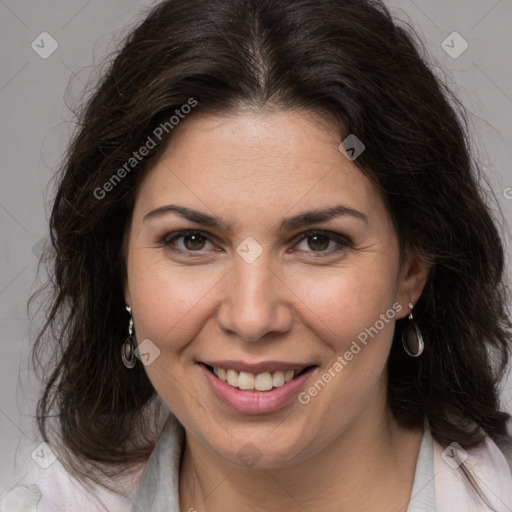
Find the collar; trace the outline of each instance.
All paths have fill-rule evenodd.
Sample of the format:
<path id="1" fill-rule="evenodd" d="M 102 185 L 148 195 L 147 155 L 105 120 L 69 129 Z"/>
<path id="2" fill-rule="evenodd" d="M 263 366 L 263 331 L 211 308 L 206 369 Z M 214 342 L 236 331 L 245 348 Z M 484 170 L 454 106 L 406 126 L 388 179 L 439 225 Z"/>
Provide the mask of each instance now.
<path id="1" fill-rule="evenodd" d="M 135 497 L 132 506 L 132 512 L 180 512 L 179 503 L 179 469 L 184 446 L 185 436 L 183 428 L 174 415 L 170 414 L 165 424 L 143 474 Z"/>
<path id="2" fill-rule="evenodd" d="M 445 449 L 431 437 L 430 429 L 426 425 L 420 447 L 411 497 L 407 512 L 464 512 L 471 511 L 486 512 L 491 511 L 471 490 L 468 482 L 464 479 L 460 468 L 453 463 L 453 445 Z M 185 431 L 174 415 L 170 413 L 143 474 L 132 507 L 132 512 L 179 512 L 179 469 L 185 441 Z M 457 457 L 465 458 L 464 462 L 489 500 L 496 512 L 509 512 L 512 508 L 512 475 L 504 455 L 492 440 L 487 437 L 480 445 L 467 451 L 458 452 Z"/>

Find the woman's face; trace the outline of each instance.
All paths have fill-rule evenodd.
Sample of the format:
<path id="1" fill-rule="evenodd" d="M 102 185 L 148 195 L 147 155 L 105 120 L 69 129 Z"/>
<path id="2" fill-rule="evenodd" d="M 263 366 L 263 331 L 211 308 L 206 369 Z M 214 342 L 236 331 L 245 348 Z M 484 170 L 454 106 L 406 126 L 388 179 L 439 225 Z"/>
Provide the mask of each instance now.
<path id="1" fill-rule="evenodd" d="M 199 114 L 181 122 L 162 157 L 147 174 L 139 189 L 134 208 L 127 253 L 126 299 L 133 311 L 136 335 L 148 375 L 156 391 L 194 439 L 204 448 L 234 463 L 276 468 L 318 454 L 339 437 L 370 429 L 386 415 L 386 364 L 396 320 L 409 313 L 408 302 L 418 300 L 427 272 L 416 263 L 400 262 L 396 232 L 378 190 L 338 148 L 340 142 L 336 126 L 310 113 L 246 111 L 222 116 Z"/>

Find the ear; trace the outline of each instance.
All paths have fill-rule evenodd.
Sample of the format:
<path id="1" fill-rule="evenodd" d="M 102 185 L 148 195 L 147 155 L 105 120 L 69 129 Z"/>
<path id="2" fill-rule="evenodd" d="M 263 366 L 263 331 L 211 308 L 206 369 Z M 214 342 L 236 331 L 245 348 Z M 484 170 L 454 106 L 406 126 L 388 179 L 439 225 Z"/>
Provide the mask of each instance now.
<path id="1" fill-rule="evenodd" d="M 406 253 L 406 257 L 402 264 L 401 271 L 399 276 L 397 301 L 403 306 L 397 316 L 398 319 L 403 318 L 409 314 L 410 310 L 408 305 L 409 303 L 416 304 L 420 297 L 427 282 L 432 264 L 421 258 L 418 254 L 413 254 L 409 249 Z"/>

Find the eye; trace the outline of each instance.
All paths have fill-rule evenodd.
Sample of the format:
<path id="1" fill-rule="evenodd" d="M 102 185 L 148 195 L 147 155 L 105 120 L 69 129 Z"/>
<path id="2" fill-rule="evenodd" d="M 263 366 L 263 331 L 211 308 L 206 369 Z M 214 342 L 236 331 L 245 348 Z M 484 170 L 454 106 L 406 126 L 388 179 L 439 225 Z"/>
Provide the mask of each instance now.
<path id="1" fill-rule="evenodd" d="M 303 250 L 315 253 L 326 253 L 331 254 L 342 250 L 351 245 L 350 241 L 345 237 L 337 233 L 325 231 L 308 231 L 300 235 L 299 243 L 295 246 L 301 250 Z M 305 248 L 300 248 L 301 243 L 307 247 Z"/>
<path id="2" fill-rule="evenodd" d="M 187 230 L 169 234 L 163 238 L 162 243 L 168 249 L 178 252 L 201 252 L 209 242 L 213 247 L 213 244 L 207 236 L 200 231 L 195 231 Z"/>
<path id="3" fill-rule="evenodd" d="M 295 246 L 295 250 L 311 253 L 315 257 L 321 257 L 327 255 L 331 255 L 351 246 L 350 240 L 338 233 L 326 231 L 308 231 L 299 235 L 299 241 Z M 193 256 L 193 252 L 198 256 L 203 255 L 205 251 L 212 250 L 216 251 L 215 246 L 208 235 L 202 231 L 192 230 L 185 230 L 166 234 L 160 241 L 162 246 L 174 252 Z M 306 247 L 300 248 L 301 244 Z"/>

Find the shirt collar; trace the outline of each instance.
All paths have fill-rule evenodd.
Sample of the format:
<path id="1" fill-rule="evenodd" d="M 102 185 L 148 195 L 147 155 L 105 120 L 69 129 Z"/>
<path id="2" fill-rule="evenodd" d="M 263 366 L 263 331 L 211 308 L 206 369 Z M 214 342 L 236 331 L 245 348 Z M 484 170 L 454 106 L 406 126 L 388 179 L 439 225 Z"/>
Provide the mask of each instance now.
<path id="1" fill-rule="evenodd" d="M 183 428 L 174 415 L 170 414 L 160 435 L 143 474 L 135 497 L 132 506 L 132 512 L 154 512 L 152 511 L 180 512 L 179 503 L 179 473 L 181 457 L 183 452 L 185 436 Z"/>
<path id="2" fill-rule="evenodd" d="M 143 474 L 135 497 L 132 506 L 132 512 L 155 512 L 159 511 L 174 512 L 180 512 L 179 503 L 179 474 L 181 458 L 184 448 L 185 434 L 183 428 L 174 415 L 170 414 L 165 424 Z M 427 425 L 424 432 L 420 447 L 410 503 L 407 512 L 419 512 L 435 510 L 434 472 L 433 459 L 433 440 Z"/>

